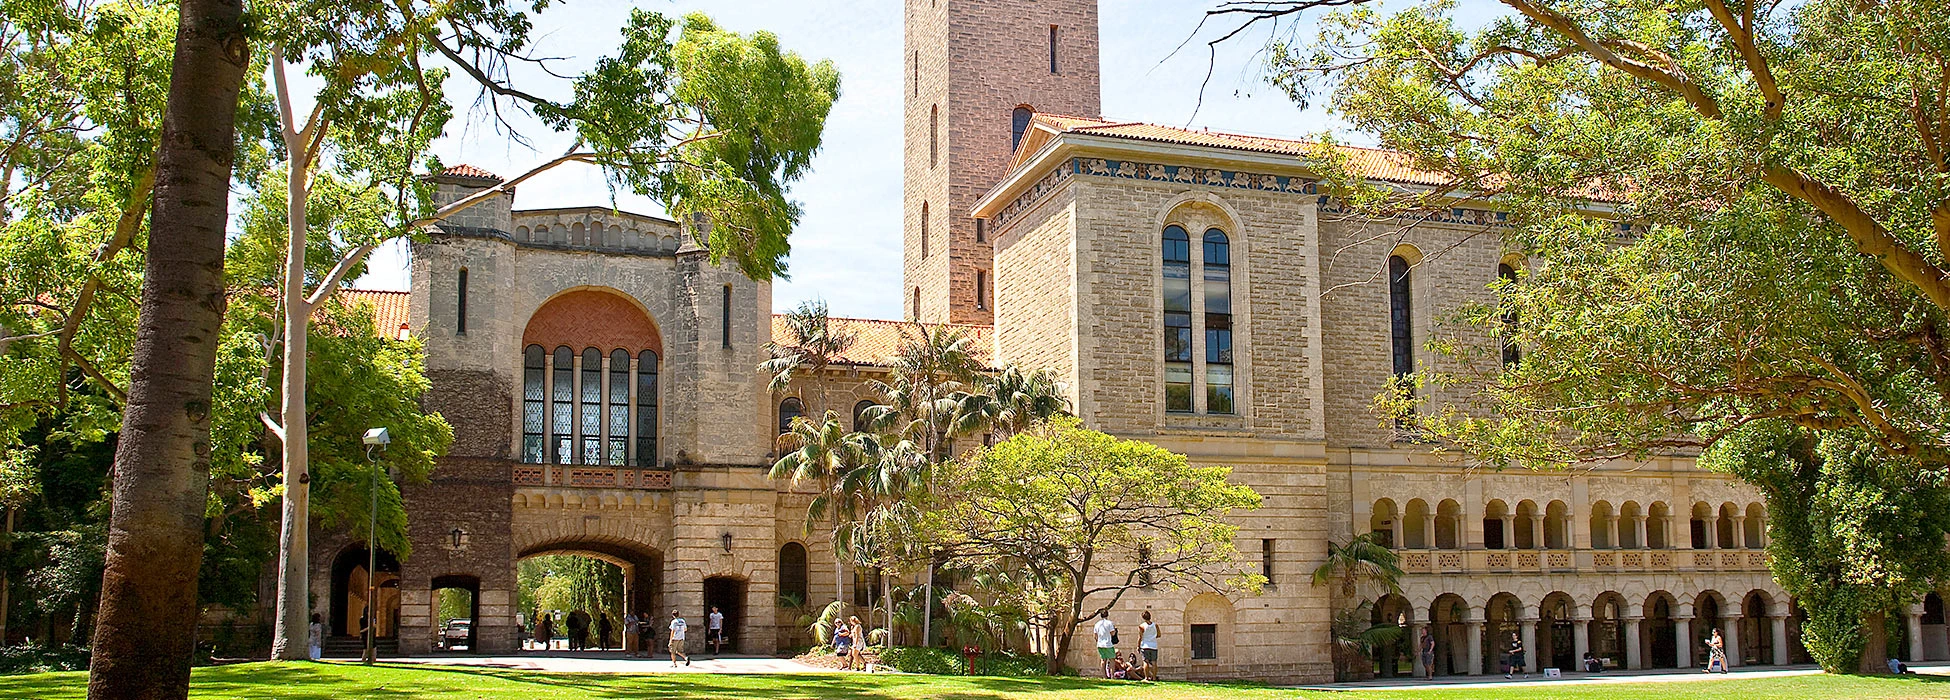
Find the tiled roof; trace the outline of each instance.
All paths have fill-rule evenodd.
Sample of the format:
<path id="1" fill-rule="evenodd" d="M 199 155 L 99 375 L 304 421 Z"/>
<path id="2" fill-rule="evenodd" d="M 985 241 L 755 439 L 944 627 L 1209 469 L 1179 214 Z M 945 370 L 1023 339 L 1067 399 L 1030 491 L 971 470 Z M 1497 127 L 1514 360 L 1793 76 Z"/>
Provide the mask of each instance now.
<path id="1" fill-rule="evenodd" d="M 440 175 L 452 177 L 486 180 L 501 182 L 502 178 L 481 168 L 467 164 L 457 164 L 441 170 Z"/>
<path id="2" fill-rule="evenodd" d="M 1296 156 L 1314 156 L 1317 142 L 1170 127 L 1138 122 L 1118 122 L 1055 114 L 1038 114 L 1035 119 L 1057 131 L 1098 135 L 1174 144 L 1223 148 Z M 1349 158 L 1350 165 L 1355 171 L 1368 178 L 1408 184 L 1441 185 L 1449 180 L 1446 175 L 1414 168 L 1409 157 L 1399 152 L 1343 145 L 1335 147 Z"/>
<path id="3" fill-rule="evenodd" d="M 351 304 L 366 304 L 373 307 L 376 329 L 382 337 L 397 337 L 402 329 L 408 327 L 410 293 L 401 291 L 343 289 L 339 293 L 340 298 Z"/>
<path id="4" fill-rule="evenodd" d="M 897 354 L 904 338 L 919 338 L 919 331 L 914 323 L 888 320 L 841 318 L 831 318 L 831 330 L 836 333 L 856 333 L 856 342 L 834 363 L 872 366 L 888 366 Z M 985 367 L 993 364 L 993 327 L 985 325 L 941 324 L 922 324 L 931 327 L 946 325 L 959 330 L 968 338 L 971 355 Z M 771 325 L 774 342 L 789 345 L 791 338 L 784 315 L 774 314 Z"/>

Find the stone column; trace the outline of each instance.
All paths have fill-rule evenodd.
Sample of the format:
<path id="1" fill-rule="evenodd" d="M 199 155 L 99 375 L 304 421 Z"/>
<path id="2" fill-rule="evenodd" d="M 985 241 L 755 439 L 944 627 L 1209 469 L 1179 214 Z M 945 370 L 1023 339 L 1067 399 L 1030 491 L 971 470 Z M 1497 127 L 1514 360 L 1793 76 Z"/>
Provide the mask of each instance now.
<path id="1" fill-rule="evenodd" d="M 1431 512 L 1424 515 L 1422 532 L 1423 536 L 1423 549 L 1437 549 L 1436 538 L 1435 516 Z"/>
<path id="2" fill-rule="evenodd" d="M 1641 516 L 1634 521 L 1636 537 L 1635 544 L 1638 549 L 1651 549 L 1648 537 L 1648 522 L 1651 516 Z"/>
<path id="3" fill-rule="evenodd" d="M 1606 516 L 1607 549 L 1619 549 L 1618 528 L 1618 515 Z"/>
<path id="4" fill-rule="evenodd" d="M 1523 672 L 1528 673 L 1538 672 L 1541 667 L 1539 651 L 1536 646 L 1536 632 L 1538 620 L 1534 617 L 1527 617 L 1520 620 L 1520 637 L 1525 653 L 1525 664 Z"/>
<path id="5" fill-rule="evenodd" d="M 1904 618 L 1906 634 L 1908 641 L 1908 650 L 1907 661 L 1914 663 L 1924 661 L 1923 627 L 1921 620 L 1921 606 L 1912 606 L 1902 612 Z M 1778 639 L 1784 639 L 1785 633 L 1784 621 L 1777 619 L 1777 629 L 1781 631 L 1776 635 Z M 1777 642 L 1777 647 L 1785 646 Z"/>
<path id="6" fill-rule="evenodd" d="M 1392 548 L 1397 549 L 1402 549 L 1406 548 L 1404 536 L 1404 514 L 1397 513 L 1391 520 L 1391 540 Z"/>
<path id="7" fill-rule="evenodd" d="M 1482 614 L 1479 608 L 1472 608 L 1465 625 L 1467 637 L 1468 661 L 1467 675 L 1482 675 L 1483 655 L 1482 641 L 1483 627 Z"/>
<path id="8" fill-rule="evenodd" d="M 1428 673 L 1423 661 L 1421 651 L 1421 639 L 1427 628 L 1426 623 L 1411 620 L 1409 624 L 1409 633 L 1406 642 L 1403 646 L 1408 649 L 1412 659 L 1412 674 L 1419 679 Z"/>
<path id="9" fill-rule="evenodd" d="M 1586 606 L 1580 605 L 1578 614 L 1573 617 L 1574 645 L 1574 663 L 1579 671 L 1583 671 L 1583 661 L 1589 650 L 1588 625 L 1592 621 Z"/>
<path id="10" fill-rule="evenodd" d="M 1531 531 L 1533 544 L 1532 548 L 1540 550 L 1546 549 L 1546 539 L 1544 533 L 1544 520 L 1542 514 L 1533 514 L 1528 521 L 1527 526 Z"/>
<path id="11" fill-rule="evenodd" d="M 1721 519 L 1716 515 L 1703 520 L 1707 529 L 1707 537 L 1708 549 L 1723 549 L 1727 547 L 1728 543 L 1719 539 L 1719 531 L 1718 524 Z"/>
<path id="12" fill-rule="evenodd" d="M 1784 666 L 1790 663 L 1787 634 L 1787 618 L 1783 616 L 1770 616 L 1771 628 L 1773 664 L 1777 666 Z M 1919 645 L 1912 645 L 1912 659 L 1921 660 Z"/>
<path id="13" fill-rule="evenodd" d="M 1691 628 L 1691 623 L 1694 613 L 1690 604 L 1681 604 L 1674 609 L 1674 632 L 1676 647 L 1676 663 L 1679 668 L 1689 668 L 1693 663 L 1693 644 Z"/>
<path id="14" fill-rule="evenodd" d="M 1754 543 L 1746 541 L 1746 532 L 1744 528 L 1744 524 L 1746 519 L 1744 516 L 1733 516 L 1732 534 L 1736 549 L 1743 549 L 1752 548 Z"/>
<path id="15" fill-rule="evenodd" d="M 1626 665 L 1627 669 L 1634 670 L 1642 668 L 1640 635 L 1641 619 L 1636 615 L 1629 615 L 1621 619 L 1625 627 Z"/>
<path id="16" fill-rule="evenodd" d="M 1724 646 L 1727 660 L 1728 668 L 1741 665 L 1742 649 L 1740 645 L 1739 637 L 1742 615 L 1740 605 L 1736 603 L 1730 603 L 1722 613 L 1723 618 L 1727 621 L 1726 626 L 1722 629 Z"/>

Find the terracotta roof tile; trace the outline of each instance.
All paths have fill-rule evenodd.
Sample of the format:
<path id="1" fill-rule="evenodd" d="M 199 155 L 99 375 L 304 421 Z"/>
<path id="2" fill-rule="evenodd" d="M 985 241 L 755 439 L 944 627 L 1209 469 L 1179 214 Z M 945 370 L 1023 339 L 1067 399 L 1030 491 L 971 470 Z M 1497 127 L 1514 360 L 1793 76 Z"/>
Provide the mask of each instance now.
<path id="1" fill-rule="evenodd" d="M 454 177 L 487 180 L 498 182 L 503 181 L 500 177 L 481 168 L 467 164 L 457 164 L 441 170 L 440 175 Z"/>
<path id="2" fill-rule="evenodd" d="M 857 333 L 857 341 L 836 363 L 870 366 L 888 366 L 897 354 L 904 337 L 916 337 L 918 334 L 913 323 L 902 321 L 844 318 L 831 318 L 832 331 Z M 993 364 L 993 327 L 985 325 L 941 324 L 923 324 L 932 327 L 949 325 L 960 330 L 970 339 L 971 350 L 976 360 L 986 366 Z M 773 341 L 783 344 L 791 342 L 784 315 L 774 314 L 771 325 Z"/>
<path id="3" fill-rule="evenodd" d="M 383 337 L 397 337 L 402 330 L 408 328 L 410 293 L 402 291 L 344 289 L 339 292 L 340 298 L 351 304 L 366 304 L 373 308 L 376 329 Z"/>

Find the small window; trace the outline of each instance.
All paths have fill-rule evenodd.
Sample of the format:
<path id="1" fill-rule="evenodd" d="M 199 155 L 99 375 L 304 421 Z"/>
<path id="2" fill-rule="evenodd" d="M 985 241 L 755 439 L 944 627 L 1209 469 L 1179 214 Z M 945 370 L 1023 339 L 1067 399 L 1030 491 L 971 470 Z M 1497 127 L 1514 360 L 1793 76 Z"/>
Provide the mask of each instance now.
<path id="1" fill-rule="evenodd" d="M 724 285 L 722 293 L 721 325 L 722 329 L 721 336 L 722 348 L 732 348 L 732 285 Z"/>
<path id="2" fill-rule="evenodd" d="M 929 135 L 930 168 L 938 166 L 938 149 L 939 113 L 938 105 L 931 106 Z"/>
<path id="3" fill-rule="evenodd" d="M 987 272 L 983 270 L 977 270 L 975 279 L 976 295 L 976 308 L 984 310 L 989 309 L 988 298 L 988 285 Z"/>
<path id="4" fill-rule="evenodd" d="M 1190 628 L 1190 637 L 1192 648 L 1192 658 L 1196 660 L 1204 660 L 1217 659 L 1217 624 L 1192 624 Z"/>
<path id="5" fill-rule="evenodd" d="M 977 243 L 986 242 L 986 237 L 985 226 L 986 220 L 978 218 L 975 225 L 975 238 Z"/>
<path id="6" fill-rule="evenodd" d="M 1051 25 L 1049 28 L 1049 72 L 1052 74 L 1057 74 L 1059 69 L 1057 51 L 1059 29 L 1057 25 Z"/>
<path id="7" fill-rule="evenodd" d="M 809 604 L 813 601 L 808 600 L 808 586 L 809 572 L 807 552 L 803 545 L 796 542 L 788 542 L 779 550 L 779 592 L 781 596 L 794 596 L 802 603 Z"/>
<path id="8" fill-rule="evenodd" d="M 919 78 L 918 74 L 919 68 L 919 61 L 918 50 L 913 52 L 912 67 L 912 88 L 914 96 L 918 96 Z"/>
<path id="9" fill-rule="evenodd" d="M 463 267 L 458 270 L 457 299 L 456 298 L 457 307 L 456 335 L 465 335 L 467 328 L 468 278 L 468 269 Z"/>
<path id="10" fill-rule="evenodd" d="M 1502 319 L 1503 332 L 1502 343 L 1502 361 L 1505 366 L 1517 364 L 1521 358 L 1521 351 L 1513 337 L 1517 330 L 1519 318 L 1514 308 L 1504 311 Z M 1505 289 L 1509 290 L 1515 286 L 1517 278 L 1516 270 L 1509 264 L 1498 264 L 1498 278 L 1505 283 Z"/>
<path id="11" fill-rule="evenodd" d="M 920 257 L 925 260 L 930 256 L 930 204 L 924 200 L 920 209 L 919 220 Z"/>
<path id="12" fill-rule="evenodd" d="M 1153 585 L 1153 575 L 1149 566 L 1151 562 L 1151 550 L 1149 544 L 1140 544 L 1138 550 L 1138 561 L 1139 565 L 1138 582 L 1140 586 L 1147 587 Z"/>
<path id="13" fill-rule="evenodd" d="M 1262 539 L 1261 572 L 1267 584 L 1275 584 L 1275 569 L 1276 539 Z"/>
<path id="14" fill-rule="evenodd" d="M 854 405 L 852 413 L 852 428 L 854 432 L 867 432 L 869 427 L 868 422 L 867 411 L 875 405 L 875 402 L 870 400 L 861 400 Z"/>
<path id="15" fill-rule="evenodd" d="M 912 289 L 912 294 L 910 320 L 918 321 L 921 317 L 921 294 L 920 290 L 917 286 Z"/>
<path id="16" fill-rule="evenodd" d="M 797 397 L 788 397 L 779 403 L 778 420 L 778 435 L 784 435 L 791 432 L 793 420 L 805 415 L 802 402 Z"/>
<path id="17" fill-rule="evenodd" d="M 1034 113 L 1032 108 L 1025 106 L 1017 106 L 1012 113 L 1012 151 L 1019 149 L 1021 141 L 1030 123 Z"/>

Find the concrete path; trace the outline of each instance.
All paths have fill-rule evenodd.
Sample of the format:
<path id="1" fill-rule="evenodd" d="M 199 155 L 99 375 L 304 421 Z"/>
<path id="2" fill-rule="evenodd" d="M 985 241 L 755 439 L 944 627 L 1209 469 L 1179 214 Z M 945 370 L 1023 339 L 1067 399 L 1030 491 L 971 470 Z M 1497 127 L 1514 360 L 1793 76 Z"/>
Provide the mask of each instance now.
<path id="1" fill-rule="evenodd" d="M 1495 688 L 1504 687 L 1531 687 L 1567 684 L 1646 683 L 1704 681 L 1731 678 L 1762 678 L 1818 674 L 1821 670 L 1811 664 L 1782 667 L 1738 667 L 1729 674 L 1707 674 L 1696 669 L 1684 671 L 1669 669 L 1629 671 L 1610 671 L 1602 673 L 1572 673 L 1553 679 L 1534 674 L 1526 681 L 1520 675 L 1507 681 L 1500 675 L 1464 676 L 1438 676 L 1432 681 L 1417 679 L 1380 679 L 1369 681 L 1305 686 L 1301 688 L 1319 690 L 1340 690 L 1445 687 Z M 1950 676 L 1950 663 L 1929 662 L 1913 665 L 1909 668 L 1919 674 Z"/>
<path id="2" fill-rule="evenodd" d="M 715 658 L 701 654 L 692 656 L 692 664 L 672 666 L 666 656 L 659 658 L 626 657 L 620 652 L 572 652 L 556 651 L 544 654 L 540 652 L 511 656 L 436 655 L 382 658 L 385 663 L 498 668 L 515 670 L 572 673 L 679 673 L 768 674 L 836 673 L 837 669 L 827 669 L 775 657 L 729 655 Z"/>

